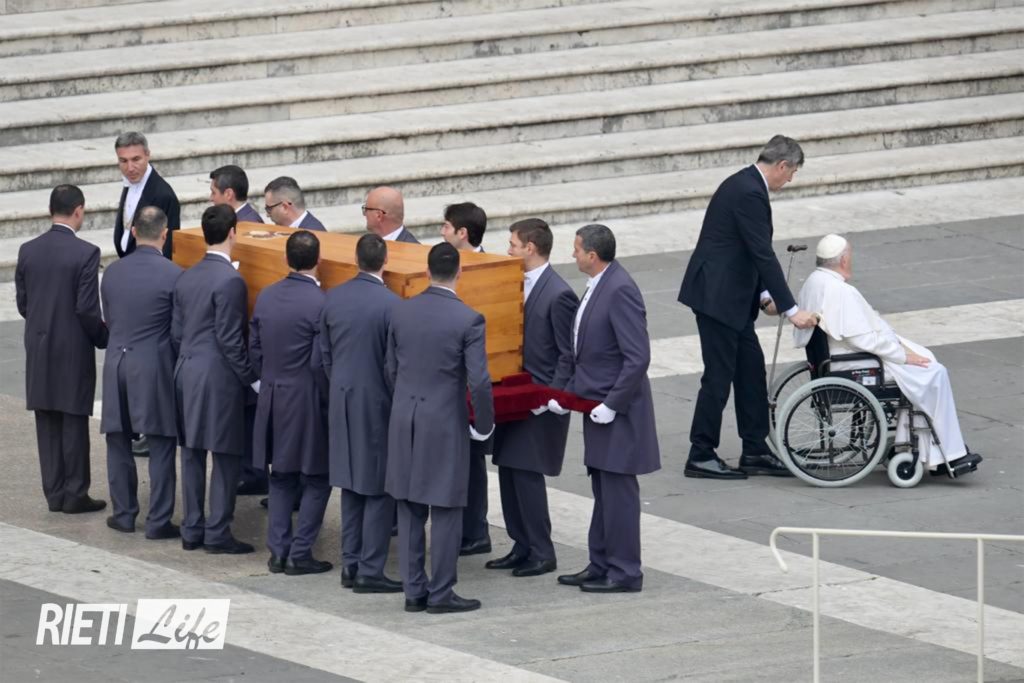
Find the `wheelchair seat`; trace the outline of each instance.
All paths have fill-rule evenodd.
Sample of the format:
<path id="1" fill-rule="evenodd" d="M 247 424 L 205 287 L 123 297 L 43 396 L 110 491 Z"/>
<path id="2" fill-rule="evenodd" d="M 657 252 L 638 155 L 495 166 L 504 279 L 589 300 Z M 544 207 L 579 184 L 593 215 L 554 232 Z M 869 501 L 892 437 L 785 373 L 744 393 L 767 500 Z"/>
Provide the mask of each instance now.
<path id="1" fill-rule="evenodd" d="M 805 350 L 812 378 L 837 377 L 847 379 L 861 385 L 881 401 L 895 401 L 901 398 L 902 394 L 894 380 L 885 374 L 883 361 L 877 356 L 869 353 L 855 353 L 835 355 L 830 354 L 827 334 L 820 327 L 816 327 Z M 866 367 L 836 370 L 832 369 L 833 365 L 840 363 L 867 361 Z"/>

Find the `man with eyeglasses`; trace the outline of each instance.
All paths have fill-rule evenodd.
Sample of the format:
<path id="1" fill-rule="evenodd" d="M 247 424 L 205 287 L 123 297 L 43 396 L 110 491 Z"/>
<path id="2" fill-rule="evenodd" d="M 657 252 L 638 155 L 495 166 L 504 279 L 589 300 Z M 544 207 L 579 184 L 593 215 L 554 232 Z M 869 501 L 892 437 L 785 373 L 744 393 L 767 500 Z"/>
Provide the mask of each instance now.
<path id="1" fill-rule="evenodd" d="M 382 186 L 374 189 L 369 192 L 364 203 L 361 207 L 362 213 L 366 220 L 366 227 L 367 231 L 378 235 L 386 241 L 395 241 L 419 244 L 419 240 L 409 231 L 404 226 L 404 202 L 402 194 L 396 189 L 390 187 Z"/>
<path id="2" fill-rule="evenodd" d="M 324 225 L 312 214 L 307 209 L 302 191 L 295 179 L 287 176 L 281 176 L 270 182 L 265 188 L 265 202 L 264 211 L 274 224 L 285 227 L 292 227 L 315 231 L 326 231 Z"/>

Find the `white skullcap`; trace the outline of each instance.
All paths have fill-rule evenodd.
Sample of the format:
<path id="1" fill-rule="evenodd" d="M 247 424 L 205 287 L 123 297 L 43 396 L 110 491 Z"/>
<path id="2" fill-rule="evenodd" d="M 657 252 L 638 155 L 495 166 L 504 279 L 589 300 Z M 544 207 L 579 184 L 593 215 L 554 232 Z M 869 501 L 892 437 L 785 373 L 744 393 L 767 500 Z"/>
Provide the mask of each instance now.
<path id="1" fill-rule="evenodd" d="M 821 259 L 830 259 L 838 257 L 846 248 L 848 244 L 847 240 L 840 236 L 835 234 L 829 234 L 822 238 L 819 242 L 816 249 L 816 256 Z"/>

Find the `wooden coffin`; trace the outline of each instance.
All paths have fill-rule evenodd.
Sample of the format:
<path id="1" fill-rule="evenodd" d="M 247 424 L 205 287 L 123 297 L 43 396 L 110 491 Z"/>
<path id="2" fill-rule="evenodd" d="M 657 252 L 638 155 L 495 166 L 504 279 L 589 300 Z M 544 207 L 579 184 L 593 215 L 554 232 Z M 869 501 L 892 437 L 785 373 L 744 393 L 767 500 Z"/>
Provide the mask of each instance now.
<path id="1" fill-rule="evenodd" d="M 495 381 L 522 370 L 523 309 L 523 265 L 521 259 L 501 255 L 461 252 L 462 275 L 457 285 L 457 293 L 466 304 L 484 315 L 487 324 L 486 341 L 491 378 Z M 289 271 L 284 254 L 286 238 L 294 229 L 256 223 L 238 223 L 238 239 L 231 258 L 240 262 L 239 271 L 247 282 L 250 314 L 261 289 L 285 277 Z M 388 260 L 383 277 L 386 285 L 400 297 L 409 298 L 423 291 L 428 284 L 426 265 L 429 246 L 392 241 L 388 243 Z M 358 234 L 316 233 L 321 242 L 320 281 L 325 291 L 354 277 L 358 271 L 355 259 L 355 250 Z M 203 258 L 207 249 L 200 228 L 176 230 L 173 240 L 173 260 L 186 269 Z"/>

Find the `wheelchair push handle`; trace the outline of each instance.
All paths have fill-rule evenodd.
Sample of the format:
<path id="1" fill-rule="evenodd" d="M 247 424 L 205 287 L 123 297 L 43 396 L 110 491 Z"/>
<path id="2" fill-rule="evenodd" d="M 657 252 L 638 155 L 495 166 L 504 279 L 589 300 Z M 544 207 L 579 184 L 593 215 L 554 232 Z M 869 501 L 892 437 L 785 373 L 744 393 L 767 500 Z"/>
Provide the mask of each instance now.
<path id="1" fill-rule="evenodd" d="M 787 252 L 794 254 L 803 251 L 807 250 L 807 244 L 795 244 L 787 246 Z"/>

